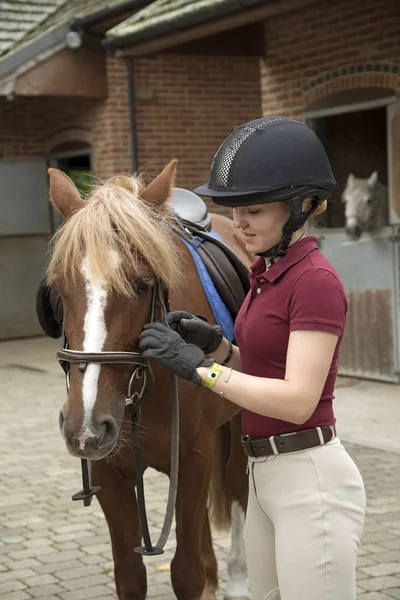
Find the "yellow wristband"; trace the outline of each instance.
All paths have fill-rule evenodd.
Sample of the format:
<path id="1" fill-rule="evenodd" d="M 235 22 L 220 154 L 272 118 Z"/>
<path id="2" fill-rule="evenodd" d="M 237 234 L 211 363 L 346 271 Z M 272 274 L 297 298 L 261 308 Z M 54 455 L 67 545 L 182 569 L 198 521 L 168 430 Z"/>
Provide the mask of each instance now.
<path id="1" fill-rule="evenodd" d="M 213 388 L 221 374 L 222 370 L 222 366 L 219 364 L 215 362 L 211 366 L 206 378 L 203 380 L 202 385 L 210 389 L 214 389 Z"/>

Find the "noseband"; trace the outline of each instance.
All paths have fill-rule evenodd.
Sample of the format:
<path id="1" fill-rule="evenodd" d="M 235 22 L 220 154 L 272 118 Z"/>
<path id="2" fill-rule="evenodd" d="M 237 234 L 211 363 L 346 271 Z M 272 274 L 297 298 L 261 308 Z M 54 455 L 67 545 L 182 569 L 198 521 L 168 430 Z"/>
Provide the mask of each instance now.
<path id="1" fill-rule="evenodd" d="M 125 406 L 130 406 L 134 443 L 137 497 L 138 509 L 144 545 L 134 549 L 137 553 L 145 555 L 155 555 L 163 553 L 163 548 L 168 538 L 173 519 L 177 492 L 179 453 L 179 401 L 176 375 L 171 375 L 172 420 L 171 433 L 171 454 L 170 481 L 166 512 L 162 529 L 158 542 L 153 547 L 150 536 L 145 502 L 143 477 L 144 471 L 142 444 L 139 436 L 141 417 L 141 402 L 143 395 L 151 390 L 155 382 L 155 378 L 150 362 L 137 352 L 87 352 L 68 349 L 68 342 L 63 331 L 63 349 L 57 352 L 57 358 L 66 375 L 67 391 L 69 391 L 70 363 L 79 363 L 79 369 L 83 374 L 89 364 L 132 364 L 136 365 L 129 382 L 127 393 L 125 397 Z M 152 295 L 150 321 L 155 322 L 157 310 L 161 312 L 166 323 L 166 315 L 170 310 L 168 290 L 158 277 L 156 277 Z M 81 459 L 83 489 L 72 497 L 73 500 L 83 500 L 84 506 L 89 506 L 94 495 L 99 491 L 101 487 L 92 487 L 91 480 L 91 459 Z M 135 380 L 143 379 L 140 391 L 133 390 Z M 147 386 L 147 371 L 150 376 L 150 382 Z"/>
<path id="2" fill-rule="evenodd" d="M 150 390 L 153 386 L 155 381 L 153 372 L 149 361 L 141 356 L 140 352 L 117 352 L 113 351 L 103 352 L 88 352 L 68 349 L 68 343 L 64 334 L 63 349 L 57 352 L 57 358 L 66 375 L 67 381 L 67 391 L 69 391 L 69 385 L 70 363 L 79 363 L 79 369 L 83 374 L 86 370 L 88 364 L 133 364 L 137 366 L 130 379 L 128 386 L 128 392 L 124 402 L 126 406 L 132 404 L 134 400 L 138 398 L 140 400 L 144 393 Z M 162 309 L 164 320 L 169 308 L 168 290 L 163 285 L 157 277 L 152 296 L 150 320 L 151 323 L 156 320 L 156 313 L 157 309 Z M 140 392 L 132 391 L 133 381 L 143 377 L 143 383 Z M 146 390 L 146 370 L 149 370 L 151 381 L 150 385 Z"/>

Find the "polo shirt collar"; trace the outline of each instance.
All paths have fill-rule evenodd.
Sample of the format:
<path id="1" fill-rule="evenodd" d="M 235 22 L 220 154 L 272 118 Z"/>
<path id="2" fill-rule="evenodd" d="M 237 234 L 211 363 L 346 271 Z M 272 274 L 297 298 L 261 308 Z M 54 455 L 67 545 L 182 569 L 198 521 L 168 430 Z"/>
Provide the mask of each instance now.
<path id="1" fill-rule="evenodd" d="M 251 266 L 252 273 L 249 277 L 256 278 L 262 275 L 268 282 L 273 282 L 292 266 L 300 261 L 312 251 L 318 249 L 317 240 L 319 239 L 315 236 L 306 236 L 288 248 L 287 253 L 268 270 L 265 269 L 265 258 L 259 256 L 257 259 Z"/>

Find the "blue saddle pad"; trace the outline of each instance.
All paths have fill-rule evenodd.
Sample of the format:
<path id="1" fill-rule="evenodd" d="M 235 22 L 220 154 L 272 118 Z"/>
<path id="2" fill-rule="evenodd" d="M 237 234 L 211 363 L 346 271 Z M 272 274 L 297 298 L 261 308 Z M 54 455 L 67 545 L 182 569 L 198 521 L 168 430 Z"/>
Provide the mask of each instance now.
<path id="1" fill-rule="evenodd" d="M 230 341 L 234 341 L 234 322 L 230 311 L 222 299 L 215 286 L 205 266 L 197 252 L 197 247 L 204 241 L 200 236 L 196 236 L 189 242 L 182 240 L 186 245 L 190 251 L 193 258 L 205 293 L 216 322 L 222 329 L 225 337 Z M 209 231 L 207 235 L 211 235 L 220 241 L 223 241 L 220 235 L 213 231 Z"/>

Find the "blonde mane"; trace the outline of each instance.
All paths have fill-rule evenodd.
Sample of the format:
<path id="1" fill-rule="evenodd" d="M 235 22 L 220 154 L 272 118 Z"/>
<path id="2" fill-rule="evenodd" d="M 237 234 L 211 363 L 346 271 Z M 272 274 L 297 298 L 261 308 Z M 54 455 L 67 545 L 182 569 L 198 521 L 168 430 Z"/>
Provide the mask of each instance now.
<path id="1" fill-rule="evenodd" d="M 94 277 L 103 282 L 107 289 L 129 297 L 136 297 L 132 286 L 132 277 L 142 277 L 144 265 L 164 281 L 170 289 L 176 289 L 182 281 L 182 269 L 178 267 L 182 262 L 181 252 L 174 242 L 172 233 L 169 227 L 175 219 L 174 215 L 168 204 L 159 206 L 146 203 L 139 198 L 144 187 L 138 179 L 124 176 L 118 176 L 93 189 L 84 208 L 71 215 L 60 228 L 53 237 L 51 255 L 47 271 L 47 277 L 49 284 L 56 270 L 67 280 L 74 280 L 81 271 L 83 261 L 88 258 Z"/>

